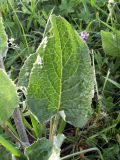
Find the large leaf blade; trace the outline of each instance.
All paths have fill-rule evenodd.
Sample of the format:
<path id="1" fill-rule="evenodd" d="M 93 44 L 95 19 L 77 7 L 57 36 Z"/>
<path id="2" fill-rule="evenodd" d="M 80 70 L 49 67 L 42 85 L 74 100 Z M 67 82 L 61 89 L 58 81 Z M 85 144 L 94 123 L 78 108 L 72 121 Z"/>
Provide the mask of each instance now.
<path id="1" fill-rule="evenodd" d="M 9 117 L 13 114 L 15 108 L 18 107 L 18 99 L 15 85 L 13 83 L 8 77 L 6 73 L 1 69 L 0 70 L 0 121 L 4 122 L 7 121 Z"/>
<path id="2" fill-rule="evenodd" d="M 29 83 L 27 99 L 28 105 L 31 111 L 38 117 L 41 122 L 48 120 L 56 113 L 63 110 L 66 116 L 66 120 L 70 123 L 76 126 L 81 127 L 86 123 L 92 111 L 91 108 L 91 102 L 93 94 L 93 85 L 94 81 L 93 70 L 91 64 L 89 52 L 88 48 L 85 43 L 74 30 L 68 22 L 64 19 L 60 17 L 52 16 L 51 19 L 52 28 L 50 31 L 50 37 L 47 39 L 45 38 L 40 45 L 38 52 L 41 64 L 36 61 L 32 70 Z"/>

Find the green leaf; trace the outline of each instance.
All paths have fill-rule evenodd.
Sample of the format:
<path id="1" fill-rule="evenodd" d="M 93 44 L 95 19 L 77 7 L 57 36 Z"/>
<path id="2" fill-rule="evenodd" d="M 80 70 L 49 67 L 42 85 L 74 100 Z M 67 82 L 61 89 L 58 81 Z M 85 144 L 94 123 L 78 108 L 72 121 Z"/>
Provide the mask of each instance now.
<path id="1" fill-rule="evenodd" d="M 13 144 L 8 141 L 2 136 L 0 134 L 0 144 L 3 146 L 11 153 L 15 156 L 18 157 L 20 157 L 21 154 L 19 150 L 14 146 L 13 145 Z"/>
<path id="2" fill-rule="evenodd" d="M 0 121 L 4 122 L 8 120 L 8 119 L 13 113 L 15 108 L 18 107 L 18 99 L 15 85 L 14 84 L 8 77 L 6 73 L 1 69 L 0 70 Z"/>
<path id="3" fill-rule="evenodd" d="M 30 73 L 33 66 L 33 64 L 35 61 L 37 57 L 37 54 L 31 54 L 26 60 L 24 63 L 24 64 L 21 69 L 20 72 L 18 80 L 18 84 L 19 86 L 23 86 L 27 87 L 28 85 Z"/>
<path id="4" fill-rule="evenodd" d="M 120 57 L 120 32 L 118 31 L 114 34 L 110 32 L 101 31 L 102 43 L 103 48 L 105 53 L 108 55 L 110 55 L 116 57 Z"/>
<path id="5" fill-rule="evenodd" d="M 51 141 L 50 141 L 45 138 L 41 138 L 43 139 L 38 139 L 35 143 L 25 149 L 25 152 L 26 154 L 29 158 L 29 160 L 35 160 L 39 159 L 44 160 L 48 160 L 52 152 L 53 145 Z"/>
<path id="6" fill-rule="evenodd" d="M 93 69 L 91 65 L 91 61 L 88 48 L 85 42 L 81 39 L 77 33 L 65 19 L 61 17 L 51 16 L 51 24 L 52 26 L 50 32 L 50 36 L 44 38 L 37 51 L 39 55 L 36 62 L 34 64 L 30 78 L 27 93 L 27 101 L 29 109 L 35 114 L 42 123 L 48 120 L 55 114 L 61 111 L 65 112 L 66 121 L 75 126 L 80 127 L 84 126 L 90 117 L 92 111 L 91 107 L 91 103 L 93 95 L 94 85 L 94 78 Z"/>
<path id="7" fill-rule="evenodd" d="M 35 135 L 38 139 L 39 138 L 42 132 L 42 126 L 36 117 L 31 113 L 30 114 L 31 122 L 33 127 L 34 133 L 35 131 Z"/>
<path id="8" fill-rule="evenodd" d="M 0 17 L 0 59 L 6 56 L 8 48 L 8 45 L 7 40 L 8 40 L 5 30 L 2 20 L 2 17 Z"/>

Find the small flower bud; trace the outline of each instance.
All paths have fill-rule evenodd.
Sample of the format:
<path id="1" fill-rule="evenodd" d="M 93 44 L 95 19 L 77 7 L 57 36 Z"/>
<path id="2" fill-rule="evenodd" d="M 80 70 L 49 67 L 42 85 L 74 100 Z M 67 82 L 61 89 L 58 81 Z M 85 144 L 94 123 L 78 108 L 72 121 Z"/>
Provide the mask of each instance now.
<path id="1" fill-rule="evenodd" d="M 84 31 L 80 33 L 81 38 L 85 41 L 87 41 L 89 36 L 89 35 L 90 34 L 85 31 Z"/>

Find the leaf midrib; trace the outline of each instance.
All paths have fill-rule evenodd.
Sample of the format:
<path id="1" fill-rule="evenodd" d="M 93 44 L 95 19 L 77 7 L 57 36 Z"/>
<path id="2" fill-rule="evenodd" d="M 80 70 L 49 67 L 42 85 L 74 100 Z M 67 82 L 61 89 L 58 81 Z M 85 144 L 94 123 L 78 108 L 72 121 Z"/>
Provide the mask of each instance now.
<path id="1" fill-rule="evenodd" d="M 58 34 L 59 34 L 58 40 L 59 40 L 60 47 L 61 57 L 60 55 L 61 61 L 61 70 L 60 83 L 60 92 L 58 106 L 57 111 L 59 111 L 60 110 L 61 102 L 62 88 L 62 79 L 63 67 L 63 63 L 62 56 L 63 58 L 62 54 L 63 50 L 62 52 L 61 39 L 58 27 L 56 21 L 55 21 Z"/>

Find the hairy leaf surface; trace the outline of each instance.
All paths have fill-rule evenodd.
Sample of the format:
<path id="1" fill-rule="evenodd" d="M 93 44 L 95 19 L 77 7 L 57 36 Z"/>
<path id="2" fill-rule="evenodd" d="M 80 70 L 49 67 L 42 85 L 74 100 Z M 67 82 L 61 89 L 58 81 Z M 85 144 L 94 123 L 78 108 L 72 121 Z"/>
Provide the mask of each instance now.
<path id="1" fill-rule="evenodd" d="M 44 138 L 40 139 L 38 139 L 37 142 L 36 142 L 30 146 L 26 148 L 25 152 L 26 154 L 29 158 L 29 160 L 40 160 L 38 159 L 44 160 L 48 160 L 51 154 L 52 154 L 52 150 L 53 146 L 52 142 Z"/>
<path id="2" fill-rule="evenodd" d="M 5 30 L 2 20 L 2 17 L 0 17 L 0 58 L 1 58 L 5 57 L 8 49 L 8 45 L 7 40 L 8 40 Z"/>
<path id="3" fill-rule="evenodd" d="M 92 113 L 91 106 L 91 102 L 93 94 L 94 78 L 93 69 L 91 65 L 91 62 L 88 48 L 85 42 L 81 39 L 77 33 L 72 27 L 65 19 L 61 17 L 51 16 L 51 23 L 52 27 L 51 28 L 49 38 L 45 37 L 39 47 L 38 52 L 39 56 L 33 67 L 29 83 L 27 96 L 27 100 L 28 106 L 33 113 L 38 117 L 41 122 L 51 119 L 49 118 L 60 111 L 62 111 L 65 113 L 66 121 L 75 126 L 80 127 L 84 126 Z"/>
<path id="4" fill-rule="evenodd" d="M 7 121 L 9 117 L 13 114 L 15 108 L 18 107 L 18 99 L 15 85 L 13 83 L 8 77 L 6 73 L 1 69 L 0 70 L 0 121 L 4 122 Z"/>
<path id="5" fill-rule="evenodd" d="M 120 57 L 120 32 L 117 32 L 114 34 L 110 32 L 101 31 L 102 41 L 102 45 L 104 50 L 107 55 L 115 56 L 116 57 Z"/>
<path id="6" fill-rule="evenodd" d="M 23 67 L 21 68 L 18 80 L 18 84 L 19 86 L 23 86 L 27 87 L 28 85 L 30 73 L 33 66 L 33 64 L 35 61 L 37 57 L 37 54 L 31 54 L 26 60 L 24 63 Z"/>

